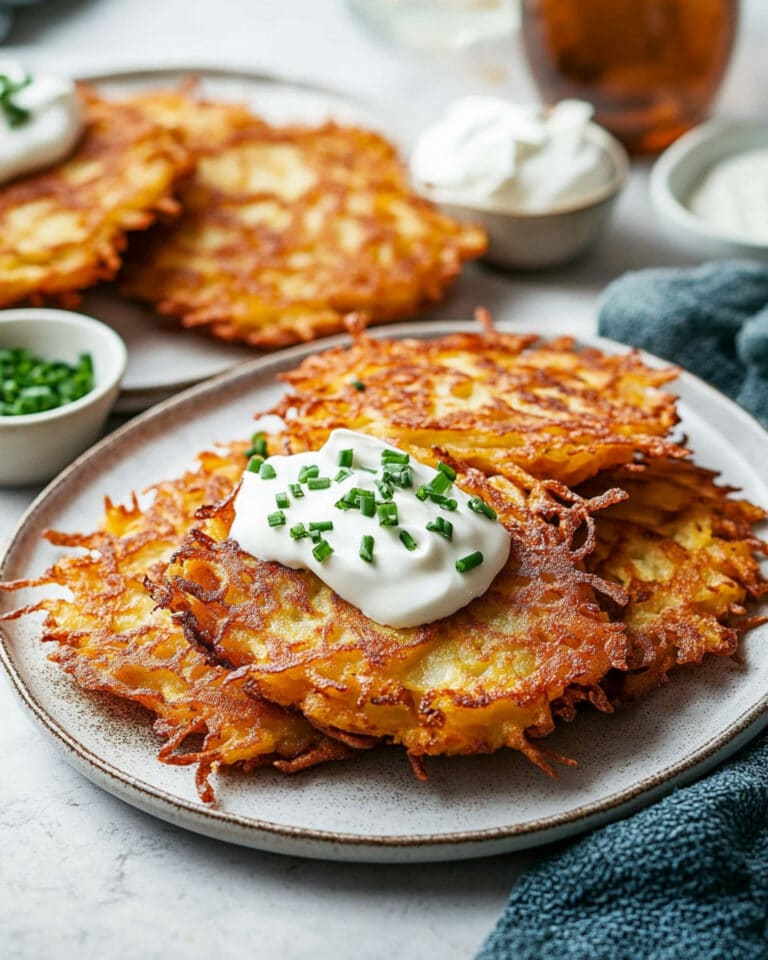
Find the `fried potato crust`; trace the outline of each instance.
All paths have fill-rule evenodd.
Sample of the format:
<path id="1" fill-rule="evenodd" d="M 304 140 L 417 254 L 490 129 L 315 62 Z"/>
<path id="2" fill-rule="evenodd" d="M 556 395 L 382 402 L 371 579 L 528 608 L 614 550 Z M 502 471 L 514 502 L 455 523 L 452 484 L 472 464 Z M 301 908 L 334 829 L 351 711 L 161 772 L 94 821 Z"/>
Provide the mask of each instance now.
<path id="1" fill-rule="evenodd" d="M 120 288 L 126 295 L 152 303 L 159 313 L 179 318 L 184 327 L 205 327 L 218 338 L 243 341 L 267 349 L 312 339 L 341 330 L 345 313 L 363 310 L 373 324 L 411 315 L 424 305 L 440 299 L 464 261 L 484 253 L 487 238 L 482 230 L 452 221 L 410 190 L 405 170 L 393 146 L 375 132 L 329 122 L 319 127 L 271 126 L 236 105 L 202 102 L 178 92 L 139 97 L 137 103 L 182 135 L 198 156 L 196 173 L 179 188 L 183 214 L 173 225 L 159 227 L 132 247 Z"/>
<path id="2" fill-rule="evenodd" d="M 191 168 L 191 155 L 172 131 L 153 120 L 137 104 L 110 102 L 99 98 L 91 91 L 82 88 L 87 125 L 81 143 L 67 160 L 46 170 L 0 186 L 0 307 L 28 299 L 36 302 L 65 297 L 115 275 L 120 267 L 120 254 L 126 244 L 126 232 L 146 229 L 159 215 L 170 216 L 179 212 L 173 193 L 175 182 Z M 73 295 L 66 302 L 77 302 Z"/>
<path id="3" fill-rule="evenodd" d="M 155 487 L 153 503 L 142 510 L 136 498 L 128 507 L 107 502 L 103 528 L 91 534 L 47 533 L 51 543 L 85 552 L 66 555 L 39 579 L 0 585 L 5 589 L 56 584 L 67 588 L 71 596 L 47 598 L 4 617 L 10 619 L 38 610 L 46 611 L 42 640 L 58 644 L 51 657 L 85 689 L 103 691 L 141 704 L 157 716 L 153 729 L 167 741 L 158 755 L 161 761 L 176 765 L 197 764 L 197 783 L 202 800 L 213 801 L 209 772 L 221 765 L 250 769 L 269 762 L 288 772 L 348 755 L 348 748 L 323 736 L 302 718 L 260 698 L 243 679 L 231 678 L 229 670 L 210 664 L 207 657 L 189 645 L 180 626 L 163 610 L 157 608 L 146 585 L 148 578 L 160 576 L 169 555 L 187 531 L 199 506 L 229 492 L 245 461 L 240 446 L 225 454 L 202 454 L 199 469 Z M 184 750 L 184 742 L 193 734 L 204 735 L 199 749 Z"/>
<path id="4" fill-rule="evenodd" d="M 618 583 L 630 598 L 624 610 L 615 609 L 612 617 L 625 623 L 631 651 L 627 672 L 610 674 L 603 685 L 615 703 L 635 699 L 664 681 L 673 667 L 700 662 L 705 654 L 731 655 L 736 652 L 740 631 L 756 622 L 747 618 L 744 603 L 768 593 L 768 584 L 761 572 L 756 556 L 768 552 L 768 546 L 753 533 L 753 526 L 767 517 L 765 511 L 745 500 L 732 497 L 733 489 L 716 484 L 716 474 L 690 463 L 661 460 L 638 471 L 624 468 L 599 477 L 581 490 L 586 494 L 605 484 L 620 486 L 629 496 L 596 517 L 596 550 L 586 558 L 587 568 L 600 577 Z"/>
<path id="5" fill-rule="evenodd" d="M 320 448 L 332 430 L 342 426 L 368 433 L 395 444 L 428 464 L 446 454 L 489 475 L 514 476 L 519 467 L 539 478 L 573 484 L 617 464 L 631 462 L 635 457 L 684 456 L 687 452 L 664 438 L 677 420 L 674 396 L 659 389 L 676 376 L 675 368 L 651 369 L 634 353 L 611 356 L 594 349 L 578 349 L 568 337 L 542 344 L 535 335 L 507 334 L 490 329 L 483 333 L 464 333 L 427 340 L 376 340 L 358 329 L 352 347 L 325 351 L 306 359 L 297 369 L 283 376 L 292 389 L 274 411 L 287 419 L 286 446 L 292 452 Z"/>
<path id="6" fill-rule="evenodd" d="M 558 502 L 536 481 L 514 486 L 502 478 L 491 484 L 476 470 L 460 475 L 456 483 L 490 502 L 513 537 L 510 560 L 485 594 L 451 616 L 416 628 L 398 629 L 375 623 L 324 585 L 312 572 L 293 570 L 246 555 L 227 535 L 234 513 L 231 501 L 209 511 L 206 529 L 192 532 L 167 568 L 164 585 L 153 591 L 159 603 L 174 613 L 194 645 L 207 647 L 216 661 L 229 664 L 268 700 L 297 709 L 329 735 L 381 738 L 404 745 L 418 772 L 425 755 L 488 753 L 505 746 L 517 749 L 551 773 L 545 754 L 527 739 L 551 732 L 554 723 L 550 706 L 573 684 L 594 694 L 596 706 L 610 709 L 597 685 L 610 668 L 624 668 L 627 650 L 622 625 L 610 623 L 595 602 L 594 589 L 610 589 L 615 601 L 624 599 L 581 568 L 581 557 L 592 549 L 591 512 L 623 496 L 616 490 L 590 502 L 572 496 L 567 504 Z M 577 549 L 572 543 L 576 531 L 587 529 L 586 541 Z"/>

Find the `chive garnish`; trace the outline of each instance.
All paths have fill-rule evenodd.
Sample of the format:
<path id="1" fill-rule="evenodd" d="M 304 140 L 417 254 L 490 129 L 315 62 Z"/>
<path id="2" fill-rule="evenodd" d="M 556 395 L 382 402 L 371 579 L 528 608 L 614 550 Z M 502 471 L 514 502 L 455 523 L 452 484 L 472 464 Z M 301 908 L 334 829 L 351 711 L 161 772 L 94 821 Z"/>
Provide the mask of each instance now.
<path id="1" fill-rule="evenodd" d="M 353 475 L 352 471 L 342 467 L 334 477 L 334 481 L 338 483 L 342 482 L 346 479 Z"/>
<path id="2" fill-rule="evenodd" d="M 476 551 L 458 559 L 455 564 L 457 571 L 461 573 L 465 573 L 481 565 L 484 559 L 483 555 L 480 551 Z"/>
<path id="3" fill-rule="evenodd" d="M 333 521 L 314 521 L 309 523 L 309 531 L 319 531 L 323 532 L 333 530 Z"/>
<path id="4" fill-rule="evenodd" d="M 280 492 L 275 495 L 276 504 L 278 508 L 284 509 L 290 507 L 290 502 L 288 497 L 285 492 Z"/>
<path id="5" fill-rule="evenodd" d="M 354 457 L 354 450 L 352 448 L 339 451 L 338 466 L 348 468 L 352 466 Z"/>
<path id="6" fill-rule="evenodd" d="M 90 354 L 81 354 L 75 366 L 64 362 L 45 360 L 22 348 L 0 349 L 0 416 L 24 415 L 47 411 L 64 405 L 82 397 L 93 389 L 93 365 Z"/>
<path id="7" fill-rule="evenodd" d="M 370 535 L 364 535 L 361 540 L 359 555 L 363 560 L 369 563 L 373 562 L 374 537 Z"/>
<path id="8" fill-rule="evenodd" d="M 326 560 L 333 552 L 333 549 L 327 541 L 321 539 L 317 542 L 312 551 L 313 555 L 317 561 L 322 562 Z"/>
<path id="9" fill-rule="evenodd" d="M 361 466 L 360 469 L 368 473 L 373 474 L 377 474 L 378 470 L 375 468 L 368 467 L 364 466 Z"/>
<path id="10" fill-rule="evenodd" d="M 261 466 L 261 468 L 259 472 L 259 476 L 263 479 L 274 479 L 277 475 L 277 474 L 273 466 L 269 463 L 265 461 Z"/>
<path id="11" fill-rule="evenodd" d="M 429 497 L 430 493 L 429 489 L 426 485 L 421 485 L 416 492 L 416 497 L 421 501 L 425 501 Z"/>
<path id="12" fill-rule="evenodd" d="M 278 510 L 268 515 L 267 519 L 270 527 L 275 527 L 285 525 L 286 521 L 285 515 L 282 510 Z"/>
<path id="13" fill-rule="evenodd" d="M 379 524 L 382 526 L 394 526 L 398 525 L 398 516 L 397 505 L 393 502 L 386 502 L 377 505 L 376 509 L 379 517 Z"/>
<path id="14" fill-rule="evenodd" d="M 451 522 L 441 516 L 437 516 L 434 521 L 431 521 L 426 524 L 426 529 L 430 531 L 438 534 L 447 540 L 452 541 L 453 527 Z"/>
<path id="15" fill-rule="evenodd" d="M 246 452 L 246 456 L 258 455 L 262 457 L 267 457 L 267 445 L 265 436 L 262 432 L 258 432 L 252 435 L 250 448 Z"/>
<path id="16" fill-rule="evenodd" d="M 450 511 L 455 511 L 457 508 L 457 501 L 452 498 L 448 498 L 440 494 L 432 494 L 430 497 L 431 501 L 443 509 Z"/>
<path id="17" fill-rule="evenodd" d="M 310 490 L 317 490 L 328 489 L 331 484 L 331 479 L 328 477 L 319 477 L 313 476 L 308 478 L 307 485 Z"/>
<path id="18" fill-rule="evenodd" d="M 385 449 L 381 455 L 381 460 L 382 464 L 387 464 L 391 463 L 407 465 L 410 462 L 410 458 L 409 454 L 389 449 Z"/>
<path id="19" fill-rule="evenodd" d="M 338 509 L 345 511 L 352 509 L 352 505 L 344 498 L 342 498 L 335 502 L 334 506 Z"/>
<path id="20" fill-rule="evenodd" d="M 391 486 L 385 482 L 377 479 L 375 482 L 377 488 L 383 500 L 391 500 L 393 496 L 393 491 Z"/>
<path id="21" fill-rule="evenodd" d="M 305 465 L 300 470 L 298 479 L 300 483 L 306 483 L 309 479 L 318 477 L 319 473 L 319 467 L 316 465 Z"/>
<path id="22" fill-rule="evenodd" d="M 31 75 L 27 73 L 20 81 L 14 81 L 5 74 L 0 74 L 0 110 L 9 128 L 15 128 L 24 125 L 30 118 L 31 112 L 27 109 L 20 106 L 12 100 L 13 96 L 31 84 L 32 80 Z"/>
<path id="23" fill-rule="evenodd" d="M 256 455 L 251 457 L 249 461 L 246 469 L 248 472 L 252 472 L 257 474 L 261 472 L 260 471 L 264 462 L 261 456 Z"/>
<path id="24" fill-rule="evenodd" d="M 304 492 L 299 483 L 289 483 L 288 486 L 290 492 L 294 498 L 300 498 L 304 496 Z"/>
<path id="25" fill-rule="evenodd" d="M 350 384 L 355 390 L 360 391 L 365 391 L 365 384 L 361 381 L 356 378 L 352 380 L 351 379 Z"/>
<path id="26" fill-rule="evenodd" d="M 441 471 L 438 471 L 429 483 L 429 489 L 439 494 L 445 493 L 452 485 L 452 480 L 447 474 Z"/>
<path id="27" fill-rule="evenodd" d="M 483 515 L 490 519 L 494 520 L 498 517 L 496 511 L 486 503 L 480 497 L 473 497 L 468 502 L 468 507 L 475 512 Z"/>
<path id="28" fill-rule="evenodd" d="M 415 539 L 406 531 L 404 530 L 399 533 L 399 539 L 408 550 L 412 551 L 416 549 L 418 545 Z"/>
<path id="29" fill-rule="evenodd" d="M 295 540 L 306 538 L 309 534 L 305 527 L 303 523 L 299 523 L 294 526 L 290 528 L 290 536 Z"/>
<path id="30" fill-rule="evenodd" d="M 395 469 L 390 465 L 386 465 L 382 471 L 383 479 L 388 482 L 396 486 L 403 488 L 410 488 L 413 484 L 413 475 L 410 467 L 406 465 L 394 465 Z"/>
<path id="31" fill-rule="evenodd" d="M 373 517 L 376 513 L 376 506 L 374 494 L 370 491 L 361 491 L 359 498 L 359 504 L 362 515 L 368 517 Z"/>
<path id="32" fill-rule="evenodd" d="M 450 466 L 441 461 L 438 461 L 437 468 L 440 472 L 446 475 L 452 482 L 455 481 L 457 474 L 455 470 Z"/>

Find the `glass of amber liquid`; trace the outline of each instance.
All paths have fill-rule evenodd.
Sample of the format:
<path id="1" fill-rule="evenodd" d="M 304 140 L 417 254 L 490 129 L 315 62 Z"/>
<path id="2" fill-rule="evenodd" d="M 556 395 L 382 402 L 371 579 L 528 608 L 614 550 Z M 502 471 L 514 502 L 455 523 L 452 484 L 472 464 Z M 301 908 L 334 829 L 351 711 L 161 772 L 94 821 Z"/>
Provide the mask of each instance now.
<path id="1" fill-rule="evenodd" d="M 706 117 L 729 62 L 738 18 L 738 0 L 522 0 L 522 36 L 531 70 L 545 102 L 552 103 L 566 97 L 579 97 L 594 104 L 597 122 L 609 129 L 633 152 L 656 152 Z"/>

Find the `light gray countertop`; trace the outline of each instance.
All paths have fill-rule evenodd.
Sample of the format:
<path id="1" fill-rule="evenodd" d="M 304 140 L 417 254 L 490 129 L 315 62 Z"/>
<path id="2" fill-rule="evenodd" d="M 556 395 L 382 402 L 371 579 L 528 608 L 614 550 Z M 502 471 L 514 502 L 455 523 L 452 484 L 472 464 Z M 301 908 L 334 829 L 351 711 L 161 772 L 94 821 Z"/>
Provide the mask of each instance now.
<path id="1" fill-rule="evenodd" d="M 146 816 L 98 789 L 71 769 L 25 716 L 4 679 L 0 679 L 0 710 L 4 719 L 0 753 L 0 955 L 6 960 L 127 957 L 197 960 L 230 956 L 368 958 L 436 956 L 449 960 L 471 956 L 494 923 L 518 874 L 541 854 L 518 855 L 454 864 L 397 867 L 336 864 L 278 857 L 201 838 Z M 39 65 L 59 64 L 76 72 L 155 64 L 220 64 L 306 79 L 348 91 L 383 108 L 406 139 L 452 97 L 466 91 L 509 91 L 522 98 L 531 94 L 514 42 L 490 46 L 481 53 L 426 56 L 392 47 L 368 33 L 337 0 L 110 0 L 51 0 L 19 13 L 7 52 Z M 587 258 L 557 271 L 522 279 L 476 267 L 467 271 L 445 311 L 445 316 L 467 316 L 479 302 L 533 330 L 544 321 L 583 335 L 592 331 L 595 295 L 609 280 L 629 268 L 696 262 L 665 238 L 653 218 L 647 193 L 647 164 L 637 164 L 610 229 Z M 719 113 L 768 116 L 768 59 L 761 54 L 768 25 L 768 9 L 762 0 L 747 0 L 737 53 L 719 104 Z M 4 543 L 36 490 L 0 491 L 0 543 Z"/>

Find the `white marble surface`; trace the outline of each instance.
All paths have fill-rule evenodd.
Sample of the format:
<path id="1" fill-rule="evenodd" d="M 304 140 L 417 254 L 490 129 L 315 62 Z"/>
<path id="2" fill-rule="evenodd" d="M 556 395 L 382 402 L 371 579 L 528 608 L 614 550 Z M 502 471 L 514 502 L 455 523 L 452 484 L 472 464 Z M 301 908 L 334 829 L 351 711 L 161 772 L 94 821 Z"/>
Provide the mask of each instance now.
<path id="1" fill-rule="evenodd" d="M 1 677 L 0 708 L 4 720 L 0 759 L 0 954 L 5 960 L 134 957 L 195 960 L 253 954 L 271 958 L 375 958 L 437 955 L 447 959 L 470 957 L 492 926 L 517 875 L 540 854 L 454 864 L 404 867 L 345 865 L 280 858 L 203 839 L 151 819 L 107 795 L 74 772 L 32 726 Z M 383 107 L 407 138 L 450 97 L 465 91 L 507 90 L 524 97 L 530 89 L 513 43 L 499 44 L 471 55 L 421 57 L 380 42 L 349 16 L 340 0 L 129 0 L 50 0 L 20 13 L 6 53 L 19 53 L 32 63 L 60 63 L 76 71 L 158 64 L 224 64 L 303 78 L 349 90 Z M 541 318 L 589 333 L 595 294 L 605 283 L 628 268 L 696 261 L 696 253 L 684 253 L 662 235 L 649 209 L 645 166 L 639 164 L 619 205 L 613 226 L 588 258 L 555 272 L 519 279 L 477 268 L 468 271 L 444 315 L 460 316 L 480 302 L 532 329 Z M 763 0 L 746 0 L 739 47 L 719 104 L 719 113 L 768 116 L 768 62 L 762 53 L 768 26 L 768 7 Z M 4 542 L 36 490 L 0 492 L 0 542 Z"/>

